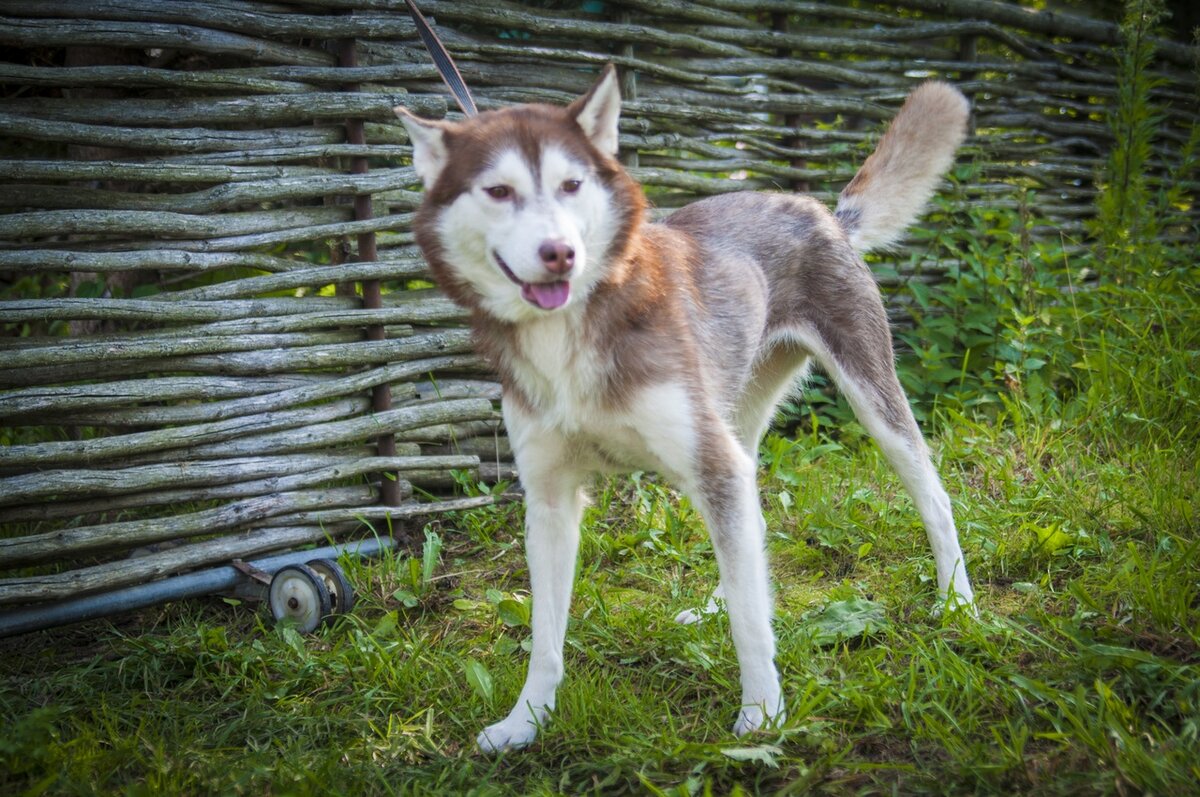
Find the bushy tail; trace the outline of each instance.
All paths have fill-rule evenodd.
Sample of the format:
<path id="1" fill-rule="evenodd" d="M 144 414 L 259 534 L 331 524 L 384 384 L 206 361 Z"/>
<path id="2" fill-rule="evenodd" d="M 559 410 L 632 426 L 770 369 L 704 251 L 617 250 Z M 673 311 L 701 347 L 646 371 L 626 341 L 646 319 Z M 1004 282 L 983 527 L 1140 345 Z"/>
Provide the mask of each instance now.
<path id="1" fill-rule="evenodd" d="M 918 216 L 941 178 L 951 166 L 956 151 L 966 135 L 969 103 L 959 91 L 946 83 L 931 80 L 912 92 L 871 155 L 839 196 L 836 215 L 857 251 L 864 252 L 893 243 Z"/>

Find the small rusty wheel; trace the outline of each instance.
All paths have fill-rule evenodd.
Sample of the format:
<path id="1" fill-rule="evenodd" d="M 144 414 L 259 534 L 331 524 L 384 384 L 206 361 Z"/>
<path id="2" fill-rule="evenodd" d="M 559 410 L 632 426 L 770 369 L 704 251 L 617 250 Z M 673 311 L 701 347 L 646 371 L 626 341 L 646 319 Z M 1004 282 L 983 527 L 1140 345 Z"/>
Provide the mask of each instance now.
<path id="1" fill-rule="evenodd" d="M 277 622 L 292 622 L 297 630 L 303 633 L 312 633 L 332 611 L 332 603 L 330 593 L 322 578 L 308 566 L 296 564 L 282 567 L 273 576 L 268 591 L 268 602 L 273 616 Z"/>
<path id="2" fill-rule="evenodd" d="M 331 596 L 333 614 L 344 614 L 350 612 L 355 602 L 355 592 L 340 566 L 335 561 L 328 559 L 315 559 L 307 562 L 307 566 L 319 576 L 325 585 Z"/>

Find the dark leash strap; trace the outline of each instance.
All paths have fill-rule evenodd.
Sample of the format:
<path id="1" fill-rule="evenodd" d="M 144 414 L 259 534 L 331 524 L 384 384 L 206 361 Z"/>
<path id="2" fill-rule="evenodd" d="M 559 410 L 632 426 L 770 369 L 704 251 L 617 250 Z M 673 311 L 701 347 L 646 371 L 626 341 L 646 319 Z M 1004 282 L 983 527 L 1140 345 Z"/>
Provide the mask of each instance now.
<path id="1" fill-rule="evenodd" d="M 436 67 L 464 114 L 469 117 L 477 115 L 478 111 L 474 101 L 452 58 L 412 0 L 405 0 L 420 37 L 429 52 Z"/>

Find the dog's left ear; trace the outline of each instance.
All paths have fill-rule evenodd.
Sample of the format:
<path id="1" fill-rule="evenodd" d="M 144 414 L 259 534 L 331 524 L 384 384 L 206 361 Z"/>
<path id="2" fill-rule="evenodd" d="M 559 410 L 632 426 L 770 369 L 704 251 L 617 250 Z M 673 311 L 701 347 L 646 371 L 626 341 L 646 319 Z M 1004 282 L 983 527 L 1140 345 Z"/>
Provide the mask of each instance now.
<path id="1" fill-rule="evenodd" d="M 619 144 L 618 133 L 621 100 L 616 69 L 611 63 L 605 66 L 599 79 L 586 94 L 577 99 L 568 106 L 568 112 L 572 115 L 591 141 L 603 153 L 616 156 Z"/>

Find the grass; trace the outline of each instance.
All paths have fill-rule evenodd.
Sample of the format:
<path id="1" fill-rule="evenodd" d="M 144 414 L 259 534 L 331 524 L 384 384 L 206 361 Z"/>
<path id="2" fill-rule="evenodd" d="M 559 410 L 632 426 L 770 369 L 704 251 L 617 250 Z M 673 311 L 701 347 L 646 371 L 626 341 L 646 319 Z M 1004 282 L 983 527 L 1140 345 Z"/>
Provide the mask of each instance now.
<path id="1" fill-rule="evenodd" d="M 717 577 L 703 526 L 689 506 L 650 476 L 601 483 L 587 515 L 558 713 L 531 750 L 492 760 L 473 751 L 473 736 L 515 700 L 527 662 L 528 606 L 518 504 L 442 519 L 430 530 L 442 543 L 346 567 L 361 596 L 356 611 L 310 637 L 267 624 L 263 610 L 214 599 L 170 604 L 110 623 L 97 622 L 0 643 L 0 792 L 7 794 L 174 793 L 577 794 L 889 793 L 1196 794 L 1200 763 L 1200 564 L 1195 497 L 1200 493 L 1195 424 L 1143 379 L 1137 412 L 1111 400 L 1121 379 L 1108 375 L 1109 395 L 1080 398 L 1033 418 L 1015 397 L 993 418 L 944 413 L 935 442 L 983 609 L 979 620 L 936 613 L 933 567 L 915 511 L 880 455 L 853 424 L 837 433 L 821 425 L 764 442 L 761 478 L 777 589 L 779 657 L 791 717 L 780 731 L 740 740 L 729 735 L 738 696 L 734 654 L 724 617 L 682 628 L 670 620 L 680 610 L 701 604 Z M 876 612 L 868 630 L 846 625 L 827 609 L 859 606 Z M 1165 384 L 1195 390 L 1196 380 L 1177 370 Z"/>
<path id="2" fill-rule="evenodd" d="M 685 628 L 671 618 L 704 603 L 717 578 L 711 550 L 699 518 L 688 503 L 650 475 L 599 483 L 587 514 L 566 651 L 567 674 L 551 724 L 528 751 L 487 759 L 473 749 L 476 732 L 506 712 L 519 692 L 527 661 L 529 601 L 520 535 L 522 507 L 513 503 L 437 520 L 411 550 L 344 564 L 361 597 L 353 613 L 307 637 L 268 622 L 263 608 L 215 598 L 176 602 L 122 617 L 0 641 L 0 794 L 629 794 L 678 795 L 741 794 L 1200 794 L 1200 299 L 1194 253 L 1176 246 L 1171 269 L 1155 265 L 1128 283 L 1105 280 L 1064 300 L 1071 278 L 1102 266 L 1068 261 L 1032 288 L 1008 264 L 992 273 L 993 259 L 1032 256 L 1003 245 L 933 300 L 959 316 L 932 313 L 910 336 L 904 379 L 917 400 L 955 510 L 981 616 L 938 612 L 933 563 L 913 505 L 863 430 L 823 394 L 762 445 L 760 478 L 776 592 L 778 653 L 790 718 L 779 730 L 740 740 L 730 735 L 739 696 L 735 656 L 724 616 Z M 989 216 L 981 242 L 1007 228 Z M 1002 302 L 985 303 L 997 283 L 1010 286 Z"/>

